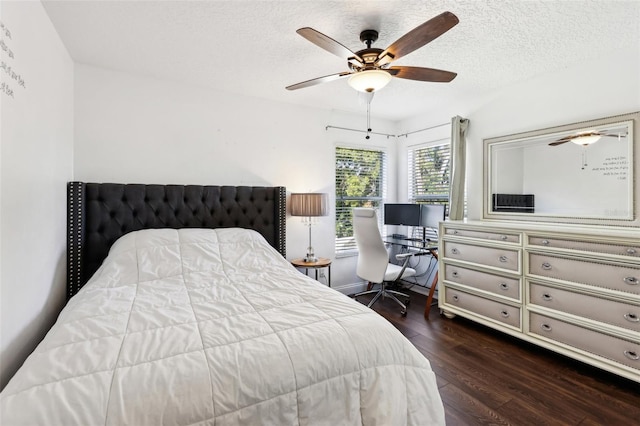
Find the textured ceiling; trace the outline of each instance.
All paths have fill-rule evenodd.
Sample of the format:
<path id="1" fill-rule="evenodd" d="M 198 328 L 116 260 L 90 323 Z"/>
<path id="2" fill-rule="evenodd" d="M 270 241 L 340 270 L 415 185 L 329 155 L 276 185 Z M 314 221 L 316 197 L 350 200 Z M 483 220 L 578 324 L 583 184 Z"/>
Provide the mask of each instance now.
<path id="1" fill-rule="evenodd" d="M 535 0 L 463 1 L 100 1 L 93 0 L 74 1 L 44 0 L 43 5 L 75 62 L 121 71 L 203 85 L 225 91 L 301 105 L 361 113 L 366 109 L 364 102 L 344 79 L 295 91 L 284 90 L 286 86 L 313 78 L 348 70 L 346 63 L 296 34 L 298 27 L 312 27 L 355 51 L 365 47 L 358 39 L 363 29 L 377 29 L 381 35 L 373 47 L 384 48 L 415 27 L 446 10 L 458 15 L 460 23 L 431 43 L 393 63 L 457 71 L 458 77 L 450 83 L 427 83 L 394 78 L 388 86 L 376 94 L 371 106 L 372 116 L 399 120 L 447 107 L 464 106 L 464 111 L 514 83 L 598 57 L 606 58 L 612 50 L 622 49 L 640 57 L 640 1 Z"/>

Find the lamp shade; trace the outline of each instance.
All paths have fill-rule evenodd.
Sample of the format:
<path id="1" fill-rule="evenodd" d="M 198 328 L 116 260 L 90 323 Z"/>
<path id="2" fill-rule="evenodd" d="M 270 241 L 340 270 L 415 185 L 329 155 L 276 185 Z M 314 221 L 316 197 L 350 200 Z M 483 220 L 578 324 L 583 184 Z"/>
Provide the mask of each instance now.
<path id="1" fill-rule="evenodd" d="M 309 217 L 316 216 L 328 216 L 329 212 L 329 198 L 327 193 L 292 193 L 290 201 L 291 205 L 291 216 L 305 216 Z"/>
<path id="2" fill-rule="evenodd" d="M 374 92 L 382 88 L 388 84 L 392 77 L 388 72 L 380 70 L 365 70 L 354 74 L 349 78 L 348 83 L 352 88 L 362 92 Z"/>

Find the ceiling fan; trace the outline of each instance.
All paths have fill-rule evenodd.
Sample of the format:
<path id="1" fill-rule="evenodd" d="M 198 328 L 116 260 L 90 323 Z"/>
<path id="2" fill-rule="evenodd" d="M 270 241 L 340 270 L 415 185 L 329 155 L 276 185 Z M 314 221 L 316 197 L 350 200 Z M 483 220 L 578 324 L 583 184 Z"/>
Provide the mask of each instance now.
<path id="1" fill-rule="evenodd" d="M 596 142 L 603 137 L 618 137 L 616 138 L 627 136 L 620 133 L 617 134 L 611 133 L 607 130 L 601 131 L 603 132 L 593 130 L 595 131 L 586 131 L 564 137 L 548 144 L 550 146 L 557 146 L 568 142 L 572 142 L 576 144 L 585 146 Z"/>
<path id="2" fill-rule="evenodd" d="M 370 47 L 378 38 L 378 31 L 369 29 L 361 32 L 360 39 L 367 47 L 355 53 L 343 45 L 329 37 L 309 27 L 298 29 L 297 33 L 311 42 L 333 54 L 346 60 L 350 70 L 313 79 L 287 86 L 287 90 L 295 90 L 349 77 L 349 85 L 359 91 L 371 93 L 382 88 L 394 77 L 413 80 L 432 82 L 449 82 L 456 77 L 456 73 L 437 69 L 407 66 L 389 66 L 392 62 L 408 54 L 432 41 L 446 32 L 459 22 L 458 18 L 452 13 L 447 11 L 425 22 L 404 35 L 389 46 L 386 50 Z"/>

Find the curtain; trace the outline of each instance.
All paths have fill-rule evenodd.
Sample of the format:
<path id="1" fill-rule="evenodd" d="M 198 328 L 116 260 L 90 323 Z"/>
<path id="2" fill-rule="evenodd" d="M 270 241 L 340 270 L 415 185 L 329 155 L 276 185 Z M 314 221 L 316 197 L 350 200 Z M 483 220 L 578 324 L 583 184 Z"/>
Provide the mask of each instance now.
<path id="1" fill-rule="evenodd" d="M 449 220 L 460 220 L 464 218 L 465 176 L 466 150 L 466 141 L 465 137 L 469 122 L 470 121 L 459 116 L 452 117 L 451 130 L 451 168 L 449 210 Z"/>

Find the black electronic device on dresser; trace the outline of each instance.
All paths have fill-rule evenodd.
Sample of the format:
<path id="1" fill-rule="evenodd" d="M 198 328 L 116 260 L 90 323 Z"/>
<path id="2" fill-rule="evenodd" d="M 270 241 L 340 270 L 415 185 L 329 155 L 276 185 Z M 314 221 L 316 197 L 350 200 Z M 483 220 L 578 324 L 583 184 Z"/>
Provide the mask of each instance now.
<path id="1" fill-rule="evenodd" d="M 531 194 L 492 194 L 492 211 L 497 212 L 535 213 L 535 195 Z"/>

